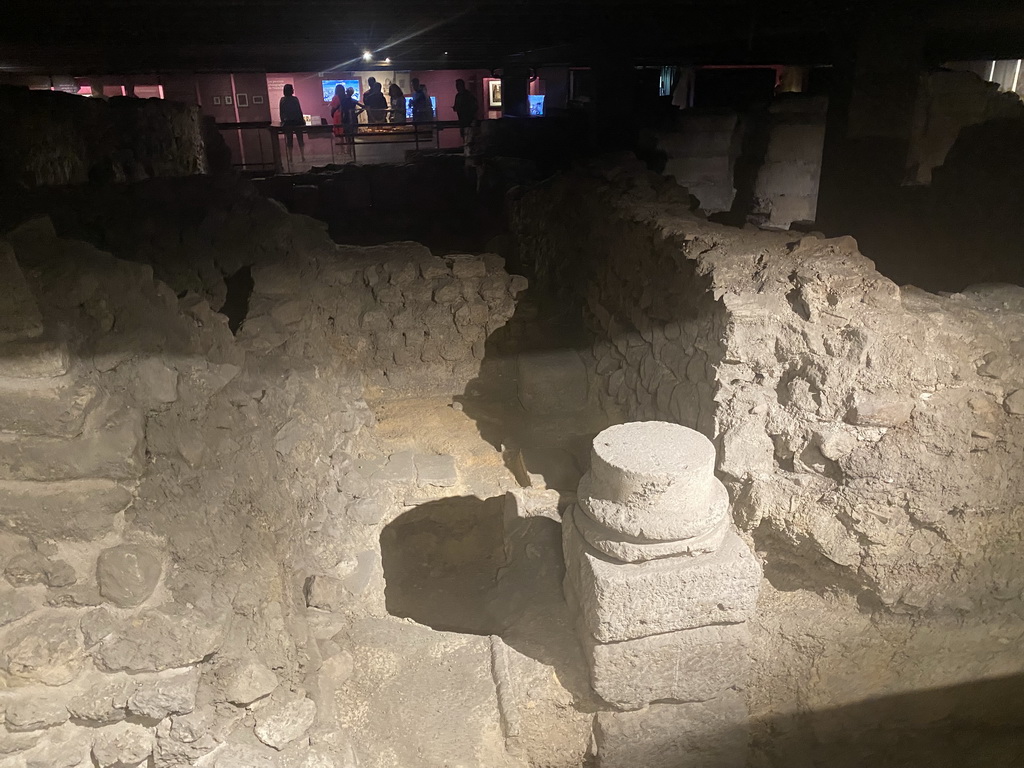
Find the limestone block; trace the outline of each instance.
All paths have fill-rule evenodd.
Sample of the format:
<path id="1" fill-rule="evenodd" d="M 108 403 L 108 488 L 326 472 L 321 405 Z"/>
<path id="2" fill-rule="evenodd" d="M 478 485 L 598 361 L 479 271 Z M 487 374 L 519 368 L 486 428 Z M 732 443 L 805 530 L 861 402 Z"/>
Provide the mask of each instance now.
<path id="1" fill-rule="evenodd" d="M 127 716 L 127 701 L 134 685 L 126 680 L 100 682 L 72 699 L 67 705 L 67 709 L 74 718 L 93 724 L 103 725 L 123 721 Z"/>
<path id="2" fill-rule="evenodd" d="M 67 347 L 63 339 L 56 333 L 50 332 L 36 338 L 0 343 L 0 379 L 44 379 L 62 376 L 68 372 L 70 362 Z"/>
<path id="3" fill-rule="evenodd" d="M 382 504 L 376 498 L 370 497 L 354 499 L 346 508 L 346 515 L 352 520 L 361 524 L 370 526 L 378 524 L 383 518 L 385 510 Z"/>
<path id="4" fill-rule="evenodd" d="M 315 575 L 308 578 L 305 585 L 305 595 L 307 607 L 330 611 L 338 611 L 344 606 L 351 602 L 351 597 L 347 592 L 341 579 L 323 575 Z"/>
<path id="5" fill-rule="evenodd" d="M 858 426 L 889 427 L 898 427 L 908 421 L 916 404 L 912 398 L 894 393 L 876 393 L 856 392 L 853 397 L 853 403 L 845 417 L 845 422 Z"/>
<path id="6" fill-rule="evenodd" d="M 12 247 L 6 242 L 0 241 L 0 343 L 21 339 L 35 338 L 43 334 L 43 322 L 38 307 L 18 264 Z"/>
<path id="7" fill-rule="evenodd" d="M 187 714 L 195 708 L 197 690 L 199 682 L 199 673 L 197 669 L 192 669 L 183 673 L 146 682 L 141 682 L 127 700 L 127 707 L 130 714 L 155 720 L 159 720 L 172 715 Z"/>
<path id="8" fill-rule="evenodd" d="M 148 357 L 137 365 L 135 372 L 135 385 L 136 395 L 141 402 L 155 405 L 175 402 L 178 397 L 178 385 L 179 375 L 177 370 L 168 366 L 157 357 Z"/>
<path id="9" fill-rule="evenodd" d="M 111 404 L 110 408 L 94 412 L 87 421 L 83 433 L 72 439 L 43 436 L 0 436 L 0 480 L 69 480 L 89 478 L 130 479 L 141 473 L 145 461 L 144 418 L 139 411 L 116 408 Z"/>
<path id="10" fill-rule="evenodd" d="M 390 618 L 349 621 L 336 641 L 353 655 L 353 675 L 337 689 L 337 721 L 340 728 L 352 734 L 353 746 L 360 757 L 380 754 L 382 743 L 387 745 L 390 763 L 395 766 L 502 766 L 507 760 L 495 685 L 491 673 L 491 642 L 487 637 L 436 631 L 411 622 Z M 409 706 L 395 702 L 429 702 L 428 706 Z M 358 707 L 344 705 L 348 701 L 361 703 Z"/>
<path id="11" fill-rule="evenodd" d="M 99 768 L 134 768 L 143 764 L 153 752 L 155 738 L 152 730 L 126 721 L 98 730 L 93 743 L 92 755 Z"/>
<path id="12" fill-rule="evenodd" d="M 10 733 L 4 729 L 0 729 L 0 766 L 15 768 L 22 768 L 27 764 L 22 762 L 4 762 L 5 756 L 26 751 L 36 746 L 46 733 L 40 731 L 17 733 Z M 47 768 L 51 768 L 48 764 Z"/>
<path id="13" fill-rule="evenodd" d="M 114 631 L 117 625 L 117 620 L 111 612 L 105 608 L 99 608 L 82 615 L 80 627 L 87 648 L 92 647 Z"/>
<path id="14" fill-rule="evenodd" d="M 417 475 L 417 483 L 419 487 L 432 486 L 446 488 L 456 485 L 459 480 L 454 457 L 446 455 L 438 456 L 417 454 L 414 458 Z"/>
<path id="15" fill-rule="evenodd" d="M 583 510 L 597 522 L 616 532 L 647 541 L 680 540 L 705 533 L 719 521 L 722 513 L 723 491 L 714 476 L 715 450 L 710 441 L 698 432 L 675 424 L 653 421 L 622 424 L 605 430 L 593 439 L 590 469 L 579 485 L 579 495 Z"/>
<path id="16" fill-rule="evenodd" d="M 371 475 L 371 480 L 375 482 L 388 483 L 414 483 L 417 479 L 417 471 L 413 451 L 402 451 L 389 456 L 385 464 Z"/>
<path id="17" fill-rule="evenodd" d="M 91 734 L 81 729 L 63 728 L 56 732 L 46 733 L 46 736 L 36 748 L 24 755 L 24 768 L 90 768 L 94 765 L 89 756 L 92 738 Z M 23 768 L 19 763 L 18 768 Z"/>
<path id="18" fill-rule="evenodd" d="M 745 624 L 702 627 L 612 643 L 600 643 L 582 632 L 581 641 L 590 669 L 592 688 L 608 703 L 623 709 L 636 709 L 658 700 L 705 701 L 718 696 L 731 687 L 744 685 L 749 675 L 751 638 Z"/>
<path id="19" fill-rule="evenodd" d="M 442 281 L 433 292 L 433 300 L 439 304 L 451 304 L 460 299 L 462 295 L 462 287 L 459 281 L 452 279 L 448 279 Z"/>
<path id="20" fill-rule="evenodd" d="M 8 582 L 15 586 L 20 586 L 43 583 L 47 580 L 46 573 L 49 560 L 37 551 L 26 551 L 18 554 L 8 560 L 4 570 L 4 574 Z"/>
<path id="21" fill-rule="evenodd" d="M 196 763 L 197 768 L 279 768 L 279 762 L 273 758 L 273 753 L 268 754 L 266 749 L 237 744 L 224 744 L 218 749 Z"/>
<path id="22" fill-rule="evenodd" d="M 0 390 L 0 432 L 10 432 L 22 435 L 47 435 L 61 437 L 74 437 L 81 433 L 86 418 L 103 398 L 96 386 L 86 383 L 72 383 L 70 374 L 60 378 L 46 381 L 47 386 L 19 386 Z"/>
<path id="23" fill-rule="evenodd" d="M 518 397 L 524 408 L 532 414 L 560 414 L 579 411 L 586 406 L 588 394 L 588 379 L 585 365 L 577 352 L 572 349 L 522 354 L 517 357 Z"/>
<path id="24" fill-rule="evenodd" d="M 60 725 L 69 719 L 69 713 L 61 698 L 50 695 L 41 695 L 35 694 L 22 699 L 16 700 L 6 705 L 5 723 L 8 730 L 16 732 L 36 731 Z"/>
<path id="25" fill-rule="evenodd" d="M 681 540 L 652 542 L 624 536 L 613 532 L 592 520 L 585 512 L 574 515 L 574 521 L 584 539 L 598 551 L 616 560 L 624 562 L 640 562 L 674 556 L 697 556 L 711 553 L 719 549 L 731 526 L 732 521 L 728 513 L 728 504 L 724 503 L 713 507 L 720 510 L 721 515 L 718 523 L 714 525 L 706 532 L 690 538 Z"/>
<path id="26" fill-rule="evenodd" d="M 117 606 L 122 608 L 140 606 L 153 592 L 160 578 L 162 570 L 159 554 L 149 547 L 131 544 L 122 544 L 105 550 L 100 553 L 97 563 L 97 580 L 101 595 Z"/>
<path id="27" fill-rule="evenodd" d="M 734 531 L 728 532 L 719 551 L 706 556 L 665 558 L 639 563 L 621 563 L 612 560 L 586 543 L 573 521 L 575 513 L 570 509 L 563 523 L 563 545 L 566 567 L 566 577 L 579 601 L 580 620 L 592 636 L 602 642 L 613 642 L 708 625 L 745 622 L 753 615 L 760 583 L 761 569 L 757 560 Z"/>
<path id="28" fill-rule="evenodd" d="M 218 687 L 224 700 L 239 706 L 246 706 L 272 693 L 277 687 L 279 682 L 275 673 L 259 661 L 251 659 L 230 659 L 218 666 L 215 675 Z"/>
<path id="29" fill-rule="evenodd" d="M 49 614 L 31 618 L 10 630 L 0 651 L 0 668 L 5 672 L 10 684 L 17 685 L 39 683 L 50 686 L 58 686 L 66 684 L 77 678 L 83 667 L 84 651 L 78 632 L 78 620 L 76 616 L 64 614 Z"/>
<path id="30" fill-rule="evenodd" d="M 254 731 L 258 739 L 265 744 L 275 749 L 280 750 L 303 735 L 312 725 L 315 719 L 317 710 L 316 704 L 309 698 L 290 697 L 279 699 L 272 698 L 257 709 Z"/>
<path id="31" fill-rule="evenodd" d="M 1007 396 L 1004 401 L 1004 407 L 1007 413 L 1014 415 L 1024 415 L 1024 389 L 1018 389 Z"/>
<path id="32" fill-rule="evenodd" d="M 765 427 L 763 421 L 752 417 L 734 425 L 724 432 L 721 438 L 721 461 L 718 468 L 723 474 L 740 479 L 754 472 L 770 472 L 775 469 L 774 444 Z"/>
<path id="33" fill-rule="evenodd" d="M 441 279 L 450 276 L 451 272 L 444 260 L 439 257 L 431 257 L 420 262 L 419 263 L 420 272 L 424 279 L 429 280 Z"/>
<path id="34" fill-rule="evenodd" d="M 0 594 L 0 628 L 24 617 L 37 608 L 37 603 L 35 599 L 25 592 L 8 589 L 1 589 Z"/>
<path id="35" fill-rule="evenodd" d="M 746 709 L 742 694 L 734 691 L 707 702 L 678 704 L 656 704 L 634 712 L 601 712 L 596 716 L 595 730 L 599 768 L 742 768 L 746 765 L 749 734 Z"/>
<path id="36" fill-rule="evenodd" d="M 224 628 L 219 621 L 214 621 L 197 611 L 181 609 L 172 605 L 166 609 L 145 611 L 137 615 L 106 637 L 91 653 L 99 668 L 109 672 L 122 671 L 132 673 L 161 671 L 196 664 L 218 649 L 223 638 Z"/>
<path id="37" fill-rule="evenodd" d="M 486 264 L 484 260 L 476 256 L 460 255 L 450 257 L 452 273 L 455 277 L 460 279 L 473 278 L 482 278 L 486 276 L 487 272 Z"/>

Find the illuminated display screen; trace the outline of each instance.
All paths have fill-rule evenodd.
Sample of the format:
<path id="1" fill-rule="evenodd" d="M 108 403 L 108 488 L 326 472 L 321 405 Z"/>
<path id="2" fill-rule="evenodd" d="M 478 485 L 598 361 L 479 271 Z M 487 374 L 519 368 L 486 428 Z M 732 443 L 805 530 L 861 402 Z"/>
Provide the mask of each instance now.
<path id="1" fill-rule="evenodd" d="M 330 103 L 334 96 L 337 85 L 343 85 L 345 89 L 352 88 L 354 92 L 353 97 L 356 101 L 361 101 L 362 96 L 360 91 L 361 85 L 359 79 L 332 80 L 322 79 L 323 97 L 324 103 Z"/>
<path id="2" fill-rule="evenodd" d="M 406 100 L 406 116 L 407 120 L 413 120 L 412 99 L 413 97 L 407 95 Z M 436 97 L 430 96 L 430 100 L 435 119 L 437 114 Z"/>

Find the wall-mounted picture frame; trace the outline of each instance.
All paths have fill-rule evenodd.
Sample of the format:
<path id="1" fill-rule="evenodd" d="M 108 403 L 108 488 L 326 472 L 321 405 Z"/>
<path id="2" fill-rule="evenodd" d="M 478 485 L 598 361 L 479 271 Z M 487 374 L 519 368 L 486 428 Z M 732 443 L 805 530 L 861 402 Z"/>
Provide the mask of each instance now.
<path id="1" fill-rule="evenodd" d="M 501 79 L 491 79 L 487 81 L 488 99 L 488 104 L 490 108 L 500 108 L 502 105 L 502 83 Z"/>
<path id="2" fill-rule="evenodd" d="M 224 95 L 223 100 L 224 105 L 228 106 L 232 106 L 233 104 L 233 97 L 231 96 L 225 96 Z"/>
<path id="3" fill-rule="evenodd" d="M 244 93 L 238 93 L 235 97 L 236 102 L 237 106 L 241 108 L 245 108 L 249 106 L 249 102 L 248 95 Z"/>
<path id="4" fill-rule="evenodd" d="M 257 94 L 252 96 L 252 105 L 260 105 L 264 104 L 264 96 L 260 94 Z"/>
<path id="5" fill-rule="evenodd" d="M 213 96 L 212 99 L 212 104 L 215 106 L 220 106 L 222 102 L 221 101 L 221 97 L 219 96 Z"/>

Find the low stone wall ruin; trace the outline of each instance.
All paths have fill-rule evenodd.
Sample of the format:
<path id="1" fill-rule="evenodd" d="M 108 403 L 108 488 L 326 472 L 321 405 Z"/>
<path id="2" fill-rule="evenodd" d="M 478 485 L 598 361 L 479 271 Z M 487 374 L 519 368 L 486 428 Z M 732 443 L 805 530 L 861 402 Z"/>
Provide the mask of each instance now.
<path id="1" fill-rule="evenodd" d="M 880 671 L 886 686 L 931 686 L 1024 670 L 1019 655 L 986 638 L 1011 636 L 1023 626 L 1018 546 L 1024 532 L 1024 494 L 1015 480 L 1024 470 L 1024 372 L 1019 363 L 1024 332 L 1024 288 L 984 285 L 953 295 L 939 296 L 896 285 L 875 271 L 853 240 L 733 229 L 711 224 L 690 213 L 663 181 L 638 166 L 600 166 L 552 180 L 522 196 L 513 207 L 523 260 L 535 265 L 539 286 L 577 304 L 594 336 L 588 362 L 597 399 L 625 420 L 666 420 L 699 429 L 718 447 L 717 475 L 729 486 L 736 523 L 755 542 L 776 595 L 764 598 L 764 610 L 783 611 L 769 626 L 787 623 L 787 601 L 818 591 L 850 596 L 847 607 L 829 606 L 831 629 L 805 629 L 883 664 L 884 653 L 838 617 L 849 610 L 886 629 L 889 647 L 903 647 L 920 627 L 936 624 L 952 636 L 968 634 L 942 651 L 947 667 Z M 767 643 L 762 675 L 751 696 L 779 702 L 790 697 L 797 712 L 811 699 L 833 705 L 840 694 L 809 679 L 780 684 L 772 668 L 787 664 L 775 638 Z M 793 653 L 810 666 L 828 664 L 806 647 Z M 863 697 L 871 686 L 853 683 Z"/>
<path id="2" fill-rule="evenodd" d="M 183 205 L 152 214 L 148 239 L 132 240 L 133 224 L 111 214 L 70 220 L 87 233 L 106 232 L 136 260 L 120 260 L 80 240 L 61 238 L 47 217 L 27 221 L 0 239 L 0 563 L 4 578 L 0 603 L 0 763 L 28 767 L 149 764 L 161 768 L 198 765 L 335 765 L 354 749 L 337 728 L 336 692 L 360 651 L 356 640 L 334 642 L 339 615 L 381 625 L 387 615 L 379 540 L 386 507 L 377 498 L 388 483 L 449 487 L 458 480 L 451 456 L 413 455 L 356 460 L 355 439 L 375 419 L 363 397 L 364 387 L 388 387 L 389 395 L 460 392 L 479 371 L 485 337 L 511 314 L 524 280 L 509 276 L 496 256 L 436 257 L 413 243 L 362 249 L 333 245 L 322 224 L 230 187 L 199 220 Z M 232 334 L 227 316 L 214 310 L 229 297 L 225 277 L 247 269 L 252 283 Z M 181 184 L 207 190 L 218 181 L 156 181 L 147 194 L 171 197 Z M 175 286 L 154 277 L 154 266 Z"/>
<path id="3" fill-rule="evenodd" d="M 0 109 L 6 117 L 0 124 L 0 182 L 29 187 L 52 185 L 134 181 L 152 177 L 183 176 L 205 173 L 208 167 L 201 118 L 198 107 L 160 100 L 116 97 L 108 101 L 55 91 L 36 91 L 14 86 L 0 86 Z"/>

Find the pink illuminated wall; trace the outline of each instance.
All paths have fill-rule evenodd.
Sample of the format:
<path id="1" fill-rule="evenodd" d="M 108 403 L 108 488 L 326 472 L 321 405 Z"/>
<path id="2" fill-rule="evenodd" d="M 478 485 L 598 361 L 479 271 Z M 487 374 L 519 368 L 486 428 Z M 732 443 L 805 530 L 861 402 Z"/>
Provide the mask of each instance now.
<path id="1" fill-rule="evenodd" d="M 270 114 L 270 120 L 276 125 L 280 123 L 279 103 L 283 95 L 283 85 L 292 84 L 304 114 L 325 118 L 331 123 L 329 105 L 324 103 L 322 96 L 321 78 L 317 72 L 305 73 L 270 73 L 265 76 L 267 85 Z"/>

